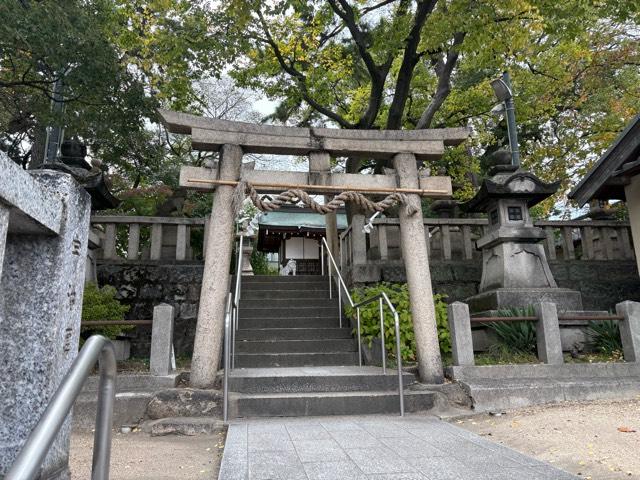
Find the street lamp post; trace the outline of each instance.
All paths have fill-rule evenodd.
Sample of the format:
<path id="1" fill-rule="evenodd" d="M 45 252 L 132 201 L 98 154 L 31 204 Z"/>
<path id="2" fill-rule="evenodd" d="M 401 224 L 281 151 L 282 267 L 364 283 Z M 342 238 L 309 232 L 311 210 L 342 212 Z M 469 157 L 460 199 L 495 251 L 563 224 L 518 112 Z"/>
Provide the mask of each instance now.
<path id="1" fill-rule="evenodd" d="M 492 81 L 491 84 L 496 96 L 505 106 L 509 142 L 511 153 L 512 165 L 520 167 L 520 155 L 517 134 L 515 111 L 511 81 L 509 73 L 505 71 L 501 77 Z"/>

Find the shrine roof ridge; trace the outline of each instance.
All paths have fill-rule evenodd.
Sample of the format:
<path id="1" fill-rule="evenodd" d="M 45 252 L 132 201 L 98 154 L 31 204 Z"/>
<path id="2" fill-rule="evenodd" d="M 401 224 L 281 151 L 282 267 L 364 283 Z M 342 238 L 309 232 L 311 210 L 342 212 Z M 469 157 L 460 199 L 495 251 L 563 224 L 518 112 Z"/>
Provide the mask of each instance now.
<path id="1" fill-rule="evenodd" d="M 305 154 L 311 151 L 325 150 L 340 155 L 360 154 L 385 157 L 391 154 L 402 152 L 413 152 L 419 158 L 437 158 L 444 152 L 444 145 L 456 146 L 465 141 L 470 133 L 470 129 L 464 127 L 435 129 L 411 130 L 357 130 L 322 128 L 305 128 L 255 124 L 217 119 L 160 109 L 159 113 L 164 125 L 172 133 L 193 135 L 193 147 L 205 150 L 215 150 L 225 143 L 235 143 L 247 148 L 247 152 L 262 153 Z"/>

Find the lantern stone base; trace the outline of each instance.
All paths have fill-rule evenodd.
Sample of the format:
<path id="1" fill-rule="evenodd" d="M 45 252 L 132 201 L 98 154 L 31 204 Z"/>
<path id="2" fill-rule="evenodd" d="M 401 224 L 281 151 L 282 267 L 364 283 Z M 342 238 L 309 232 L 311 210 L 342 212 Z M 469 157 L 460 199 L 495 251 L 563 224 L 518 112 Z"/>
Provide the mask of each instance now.
<path id="1" fill-rule="evenodd" d="M 471 297 L 466 300 L 472 313 L 487 312 L 514 307 L 524 307 L 528 305 L 533 305 L 542 301 L 555 303 L 559 312 L 570 311 L 579 311 L 583 309 L 581 293 L 579 291 L 563 288 L 499 288 L 480 293 Z"/>

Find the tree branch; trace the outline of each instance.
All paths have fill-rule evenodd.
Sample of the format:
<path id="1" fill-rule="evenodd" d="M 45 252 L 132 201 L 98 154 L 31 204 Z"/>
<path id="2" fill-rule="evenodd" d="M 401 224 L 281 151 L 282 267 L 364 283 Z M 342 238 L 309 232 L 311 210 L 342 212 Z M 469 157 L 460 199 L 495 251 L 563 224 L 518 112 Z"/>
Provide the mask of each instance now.
<path id="1" fill-rule="evenodd" d="M 309 93 L 305 75 L 294 67 L 294 65 L 287 62 L 281 52 L 277 44 L 270 33 L 268 26 L 261 11 L 257 8 L 256 13 L 260 21 L 268 43 L 271 47 L 281 68 L 295 80 L 298 85 L 302 97 L 309 105 L 320 113 L 335 121 L 344 128 L 355 128 L 355 125 L 345 119 L 335 112 L 323 106 L 313 99 Z"/>
<path id="2" fill-rule="evenodd" d="M 435 67 L 438 80 L 436 91 L 431 101 L 421 116 L 415 128 L 420 129 L 429 128 L 436 113 L 440 108 L 449 94 L 451 89 L 451 76 L 457 62 L 459 55 L 458 48 L 466 36 L 466 32 L 459 32 L 454 35 L 453 44 L 447 53 L 446 60 L 441 58 L 437 60 Z"/>
<path id="3" fill-rule="evenodd" d="M 414 69 L 420 57 L 417 53 L 417 49 L 420 41 L 421 33 L 423 27 L 428 17 L 435 7 L 437 0 L 423 0 L 418 3 L 410 31 L 406 38 L 406 44 L 396 83 L 396 86 L 393 98 L 389 111 L 386 128 L 389 129 L 400 129 L 402 125 L 402 119 L 406 102 L 407 96 L 409 92 Z"/>

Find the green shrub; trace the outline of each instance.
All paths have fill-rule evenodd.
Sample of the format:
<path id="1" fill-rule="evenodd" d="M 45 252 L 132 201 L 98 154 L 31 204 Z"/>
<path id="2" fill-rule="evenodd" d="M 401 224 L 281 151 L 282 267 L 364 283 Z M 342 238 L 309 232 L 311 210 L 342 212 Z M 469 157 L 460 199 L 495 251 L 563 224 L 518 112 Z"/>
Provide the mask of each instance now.
<path id="1" fill-rule="evenodd" d="M 266 253 L 258 251 L 255 247 L 250 258 L 250 262 L 255 275 L 278 275 L 278 270 L 270 267 L 268 262 Z"/>
<path id="2" fill-rule="evenodd" d="M 129 310 L 129 306 L 123 305 L 115 298 L 116 294 L 116 289 L 112 286 L 106 285 L 100 288 L 94 283 L 88 283 L 85 287 L 83 299 L 82 320 L 83 325 L 81 331 L 82 338 L 86 338 L 91 335 L 96 334 L 102 335 L 110 339 L 114 339 L 125 331 L 133 329 L 133 326 L 90 326 L 91 321 L 110 320 L 114 321 L 123 320 L 125 313 Z"/>
<path id="3" fill-rule="evenodd" d="M 607 320 L 605 321 L 590 321 L 586 332 L 590 343 L 596 351 L 609 355 L 613 355 L 622 351 L 622 344 L 620 336 L 619 326 L 618 322 L 611 320 Z"/>
<path id="4" fill-rule="evenodd" d="M 411 314 L 408 288 L 406 284 L 397 284 L 383 282 L 357 289 L 351 292 L 354 303 L 357 303 L 385 291 L 398 313 L 400 322 L 400 337 L 402 359 L 406 361 L 412 361 L 416 359 L 416 345 Z M 362 339 L 371 345 L 374 338 L 380 338 L 379 302 L 374 302 L 361 308 L 361 331 Z M 443 300 L 444 296 L 437 294 L 434 298 L 440 345 L 442 352 L 451 352 L 451 347 L 447 316 L 447 307 Z M 385 302 L 384 307 L 385 349 L 394 357 L 396 352 L 394 319 Z M 355 309 L 347 308 L 347 314 L 355 319 Z"/>
<path id="5" fill-rule="evenodd" d="M 536 341 L 536 327 L 535 322 L 527 321 L 517 321 L 515 322 L 499 322 L 486 324 L 486 326 L 495 332 L 500 343 L 507 348 L 520 353 L 527 354 L 536 353 L 537 344 Z M 536 315 L 533 306 L 528 306 L 523 308 L 516 307 L 498 310 L 496 316 L 503 317 L 511 317 L 532 316 Z"/>

